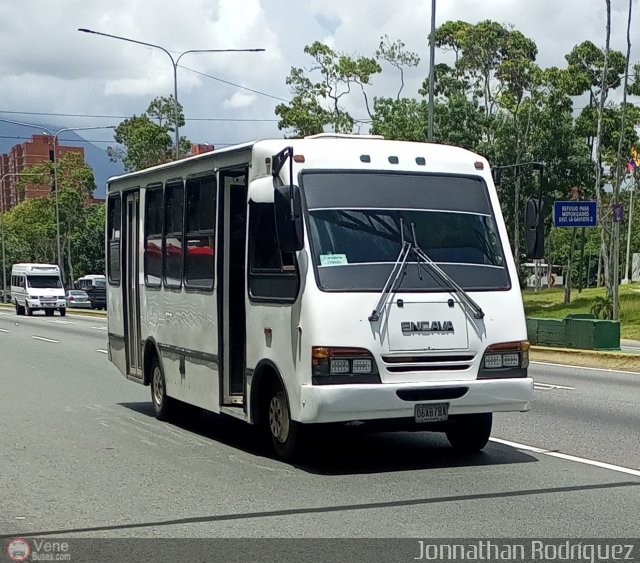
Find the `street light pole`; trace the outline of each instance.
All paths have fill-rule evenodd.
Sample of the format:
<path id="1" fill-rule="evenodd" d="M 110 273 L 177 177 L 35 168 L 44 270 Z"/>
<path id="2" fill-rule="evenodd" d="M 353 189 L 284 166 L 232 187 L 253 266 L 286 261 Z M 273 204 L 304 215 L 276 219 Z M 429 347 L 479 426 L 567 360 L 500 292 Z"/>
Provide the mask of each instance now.
<path id="1" fill-rule="evenodd" d="M 238 49 L 196 49 L 184 51 L 176 58 L 165 48 L 159 45 L 149 43 L 121 36 L 96 31 L 85 28 L 78 28 L 78 31 L 111 38 L 141 45 L 158 49 L 164 52 L 170 59 L 173 67 L 174 93 L 175 106 L 174 110 L 175 130 L 174 140 L 176 160 L 180 158 L 179 153 L 179 141 L 178 108 L 178 97 L 177 74 L 178 63 L 183 56 L 190 53 L 211 53 L 234 52 L 262 52 L 266 50 L 262 48 Z"/>
<path id="2" fill-rule="evenodd" d="M 0 118 L 0 122 L 10 123 L 39 129 L 49 136 L 53 138 L 53 145 L 52 160 L 54 175 L 55 208 L 56 220 L 56 235 L 57 257 L 57 263 L 62 275 L 64 282 L 64 269 L 61 263 L 60 229 L 59 212 L 58 183 L 57 180 L 57 144 L 59 135 L 63 132 L 68 131 L 98 130 L 105 129 L 115 129 L 115 126 L 98 126 L 76 127 L 68 127 L 62 128 L 54 133 L 42 126 Z"/>

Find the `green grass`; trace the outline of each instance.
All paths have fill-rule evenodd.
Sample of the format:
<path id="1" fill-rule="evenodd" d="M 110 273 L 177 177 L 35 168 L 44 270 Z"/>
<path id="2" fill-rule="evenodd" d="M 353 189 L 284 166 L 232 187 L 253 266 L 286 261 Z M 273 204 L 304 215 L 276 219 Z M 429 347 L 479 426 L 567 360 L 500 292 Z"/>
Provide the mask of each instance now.
<path id="1" fill-rule="evenodd" d="M 580 294 L 576 289 L 571 292 L 571 300 L 568 306 L 564 304 L 565 288 L 554 288 L 552 289 L 545 289 L 535 294 L 530 288 L 523 292 L 523 298 L 526 315 L 530 317 L 535 317 L 561 319 L 570 314 L 583 313 L 589 313 L 596 297 L 606 295 L 606 290 L 602 288 L 585 289 Z M 640 340 L 640 284 L 620 285 L 620 306 L 621 338 L 626 339 Z"/>

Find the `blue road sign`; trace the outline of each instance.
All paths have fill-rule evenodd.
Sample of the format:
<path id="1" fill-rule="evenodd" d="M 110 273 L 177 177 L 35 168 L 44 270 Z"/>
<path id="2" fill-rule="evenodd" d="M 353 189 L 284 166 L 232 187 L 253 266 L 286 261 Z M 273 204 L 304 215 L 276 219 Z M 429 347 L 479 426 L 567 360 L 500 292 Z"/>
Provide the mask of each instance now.
<path id="1" fill-rule="evenodd" d="M 559 227 L 569 228 L 576 227 L 597 227 L 597 203 L 594 201 L 556 201 L 554 204 L 554 226 Z"/>

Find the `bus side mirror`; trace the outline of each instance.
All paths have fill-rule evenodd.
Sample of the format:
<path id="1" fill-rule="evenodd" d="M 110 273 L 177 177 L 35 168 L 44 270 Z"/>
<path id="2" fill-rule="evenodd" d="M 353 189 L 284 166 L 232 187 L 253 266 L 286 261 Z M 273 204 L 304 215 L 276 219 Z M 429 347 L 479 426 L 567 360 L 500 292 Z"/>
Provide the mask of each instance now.
<path id="1" fill-rule="evenodd" d="M 274 187 L 274 203 L 276 228 L 280 250 L 284 252 L 291 252 L 303 249 L 303 228 L 302 207 L 300 193 L 298 186 L 283 186 Z"/>
<path id="2" fill-rule="evenodd" d="M 531 198 L 527 201 L 525 223 L 526 232 L 527 258 L 532 259 L 540 259 L 544 258 L 544 223 L 539 200 Z"/>

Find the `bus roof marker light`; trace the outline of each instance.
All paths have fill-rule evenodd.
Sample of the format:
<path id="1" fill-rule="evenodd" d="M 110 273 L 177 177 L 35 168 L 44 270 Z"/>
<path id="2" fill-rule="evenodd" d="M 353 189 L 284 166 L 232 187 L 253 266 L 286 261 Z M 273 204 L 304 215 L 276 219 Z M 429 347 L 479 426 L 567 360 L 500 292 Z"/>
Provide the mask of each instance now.
<path id="1" fill-rule="evenodd" d="M 475 169 L 478 170 L 484 170 L 484 163 L 480 161 L 476 161 L 474 164 Z"/>
<path id="2" fill-rule="evenodd" d="M 295 154 L 293 160 L 297 163 L 303 163 L 305 162 L 305 158 L 304 155 L 300 154 Z"/>
<path id="3" fill-rule="evenodd" d="M 369 163 L 371 162 L 371 158 L 370 155 L 368 155 L 364 154 L 360 156 L 360 161 L 365 163 Z"/>
<path id="4" fill-rule="evenodd" d="M 398 164 L 399 162 L 399 160 L 397 156 L 389 156 L 388 159 L 389 163 L 394 164 Z"/>
<path id="5" fill-rule="evenodd" d="M 417 164 L 422 166 L 426 165 L 426 159 L 423 157 L 416 157 L 415 161 L 416 163 Z"/>

